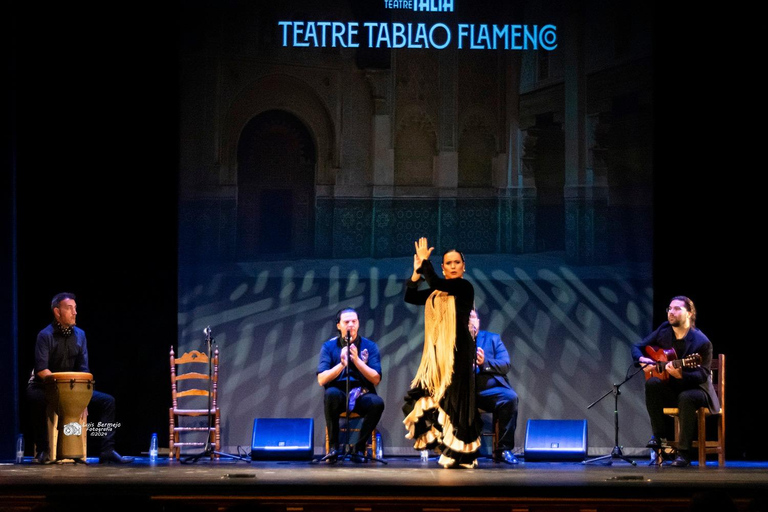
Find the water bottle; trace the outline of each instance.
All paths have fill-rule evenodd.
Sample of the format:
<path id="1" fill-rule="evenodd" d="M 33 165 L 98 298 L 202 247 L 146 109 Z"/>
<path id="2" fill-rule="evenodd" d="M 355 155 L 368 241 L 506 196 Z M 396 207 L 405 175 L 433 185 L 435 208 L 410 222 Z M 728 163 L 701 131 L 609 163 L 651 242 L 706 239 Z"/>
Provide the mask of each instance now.
<path id="1" fill-rule="evenodd" d="M 17 436 L 16 447 L 16 457 L 15 462 L 18 464 L 22 463 L 24 458 L 25 445 L 24 444 L 24 437 L 22 433 Z"/>
<path id="2" fill-rule="evenodd" d="M 156 433 L 153 433 L 151 439 L 149 451 L 149 460 L 151 463 L 157 461 L 158 453 L 158 438 Z"/>
<path id="3" fill-rule="evenodd" d="M 381 434 L 377 430 L 376 435 L 376 449 L 375 458 L 378 459 L 382 459 L 383 457 L 383 451 L 382 438 Z"/>
<path id="4" fill-rule="evenodd" d="M 421 450 L 420 455 L 420 459 L 422 463 L 424 463 L 428 462 L 429 458 L 429 454 L 428 450 L 424 449 L 426 450 Z"/>

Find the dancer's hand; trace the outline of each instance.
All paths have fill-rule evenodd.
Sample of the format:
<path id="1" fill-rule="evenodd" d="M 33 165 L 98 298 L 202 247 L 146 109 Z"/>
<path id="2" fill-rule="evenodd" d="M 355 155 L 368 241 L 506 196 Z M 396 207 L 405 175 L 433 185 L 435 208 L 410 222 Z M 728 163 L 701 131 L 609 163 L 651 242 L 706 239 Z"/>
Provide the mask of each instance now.
<path id="1" fill-rule="evenodd" d="M 431 253 L 434 249 L 434 247 L 429 247 L 426 237 L 421 237 L 415 244 L 415 253 L 414 264 L 418 263 L 420 267 L 423 261 L 429 259 Z"/>

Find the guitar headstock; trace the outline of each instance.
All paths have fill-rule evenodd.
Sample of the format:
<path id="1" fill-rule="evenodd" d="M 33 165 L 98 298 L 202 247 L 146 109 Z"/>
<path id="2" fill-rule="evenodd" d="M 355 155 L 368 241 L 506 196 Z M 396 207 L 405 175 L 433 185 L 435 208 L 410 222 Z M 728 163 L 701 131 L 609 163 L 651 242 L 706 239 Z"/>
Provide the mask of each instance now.
<path id="1" fill-rule="evenodd" d="M 700 366 L 702 361 L 701 354 L 695 353 L 682 359 L 682 367 L 689 368 L 694 368 Z"/>

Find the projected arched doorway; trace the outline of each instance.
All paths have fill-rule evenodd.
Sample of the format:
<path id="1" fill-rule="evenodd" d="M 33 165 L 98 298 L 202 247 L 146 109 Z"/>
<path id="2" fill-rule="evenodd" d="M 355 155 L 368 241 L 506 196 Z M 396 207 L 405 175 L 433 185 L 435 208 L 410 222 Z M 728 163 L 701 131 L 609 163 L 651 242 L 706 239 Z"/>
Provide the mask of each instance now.
<path id="1" fill-rule="evenodd" d="M 311 256 L 313 252 L 314 228 L 314 180 L 316 161 L 316 149 L 311 135 L 305 126 L 296 116 L 284 111 L 272 110 L 261 113 L 250 120 L 242 131 L 238 144 L 237 215 L 237 250 L 239 259 L 275 259 Z"/>

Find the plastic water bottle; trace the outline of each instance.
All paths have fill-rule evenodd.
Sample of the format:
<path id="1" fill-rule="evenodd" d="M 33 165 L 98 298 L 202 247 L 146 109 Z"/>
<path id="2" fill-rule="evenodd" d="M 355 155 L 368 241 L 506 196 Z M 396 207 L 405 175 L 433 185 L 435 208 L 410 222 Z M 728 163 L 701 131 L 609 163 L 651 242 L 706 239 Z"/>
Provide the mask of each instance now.
<path id="1" fill-rule="evenodd" d="M 149 460 L 151 463 L 157 461 L 158 453 L 158 438 L 156 433 L 153 433 L 151 439 L 149 451 Z"/>
<path id="2" fill-rule="evenodd" d="M 429 454 L 428 450 L 424 449 L 426 450 L 421 450 L 420 455 L 420 459 L 422 463 L 424 463 L 428 462 L 429 458 Z"/>
<path id="3" fill-rule="evenodd" d="M 375 456 L 376 459 L 382 459 L 383 457 L 383 451 L 382 438 L 381 434 L 377 431 L 376 436 L 376 447 L 377 445 Z"/>
<path id="4" fill-rule="evenodd" d="M 23 463 L 25 447 L 24 438 L 23 434 L 18 434 L 16 442 L 16 457 L 15 462 L 18 464 Z"/>

